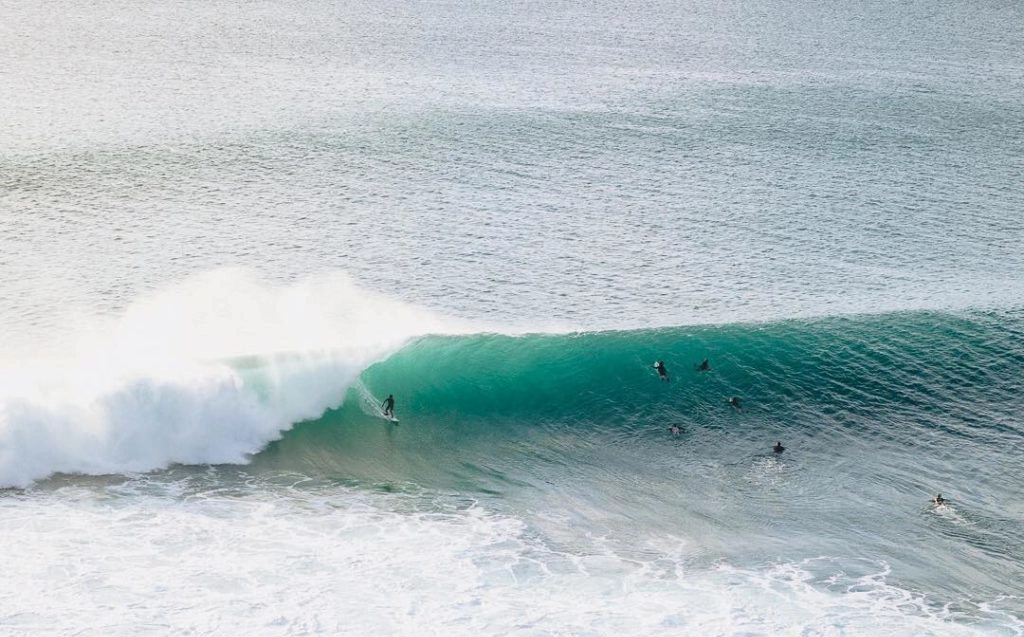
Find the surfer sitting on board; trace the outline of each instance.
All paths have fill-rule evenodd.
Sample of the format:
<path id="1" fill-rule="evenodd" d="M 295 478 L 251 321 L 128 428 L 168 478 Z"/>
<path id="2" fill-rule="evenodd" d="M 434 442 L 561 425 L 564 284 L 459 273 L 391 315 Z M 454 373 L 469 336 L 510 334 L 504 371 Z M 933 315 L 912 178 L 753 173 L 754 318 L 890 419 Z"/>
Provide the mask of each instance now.
<path id="1" fill-rule="evenodd" d="M 665 381 L 669 381 L 668 373 L 663 361 L 659 360 L 654 364 L 654 368 L 656 369 L 658 373 L 660 378 Z"/>
<path id="2" fill-rule="evenodd" d="M 781 445 L 781 441 L 777 441 L 773 448 L 773 452 L 779 454 L 777 453 L 782 453 L 785 449 L 785 447 Z"/>
<path id="3" fill-rule="evenodd" d="M 394 418 L 393 410 L 394 404 L 394 400 L 393 395 L 389 394 L 389 396 L 383 401 L 382 406 L 384 409 L 384 416 L 390 419 Z"/>

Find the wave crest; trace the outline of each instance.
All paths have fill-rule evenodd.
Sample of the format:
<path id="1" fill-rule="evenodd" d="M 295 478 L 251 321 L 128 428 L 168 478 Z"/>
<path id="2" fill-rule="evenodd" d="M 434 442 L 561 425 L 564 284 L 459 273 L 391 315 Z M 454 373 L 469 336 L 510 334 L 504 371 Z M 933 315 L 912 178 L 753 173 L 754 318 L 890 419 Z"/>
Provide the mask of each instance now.
<path id="1" fill-rule="evenodd" d="M 0 371 L 0 486 L 23 486 L 54 473 L 109 473 L 146 471 L 177 463 L 239 463 L 301 420 L 315 418 L 344 399 L 348 387 L 365 367 L 395 351 L 411 338 L 429 332 L 458 331 L 459 325 L 421 308 L 359 288 L 346 275 L 336 272 L 282 287 L 261 283 L 249 270 L 229 269 L 200 275 L 132 304 L 121 316 L 86 321 L 61 334 L 34 360 L 8 361 Z"/>

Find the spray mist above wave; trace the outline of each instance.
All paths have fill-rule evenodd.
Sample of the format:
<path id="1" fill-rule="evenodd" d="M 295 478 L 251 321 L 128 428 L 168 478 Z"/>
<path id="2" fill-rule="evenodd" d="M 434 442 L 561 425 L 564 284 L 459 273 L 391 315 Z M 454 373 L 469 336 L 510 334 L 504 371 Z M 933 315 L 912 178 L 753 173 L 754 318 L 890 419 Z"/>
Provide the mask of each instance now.
<path id="1" fill-rule="evenodd" d="M 97 474 L 153 470 L 174 463 L 241 463 L 298 421 L 320 416 L 327 408 L 341 404 L 349 386 L 366 366 L 389 355 L 410 339 L 423 334 L 468 331 L 467 327 L 421 308 L 359 288 L 343 273 L 327 274 L 286 286 L 268 286 L 247 270 L 225 269 L 199 275 L 134 303 L 120 316 L 93 319 L 54 337 L 64 351 L 33 360 L 13 361 L 0 368 L 0 486 L 23 486 L 57 472 Z M 240 374 L 232 358 L 257 362 Z"/>

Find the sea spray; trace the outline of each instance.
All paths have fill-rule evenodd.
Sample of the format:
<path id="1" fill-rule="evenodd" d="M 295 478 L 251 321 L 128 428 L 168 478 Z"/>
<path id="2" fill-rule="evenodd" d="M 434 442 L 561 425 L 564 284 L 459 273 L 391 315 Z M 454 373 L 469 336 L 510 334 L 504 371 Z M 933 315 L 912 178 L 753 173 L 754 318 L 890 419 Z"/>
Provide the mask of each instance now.
<path id="1" fill-rule="evenodd" d="M 225 269 L 195 277 L 134 303 L 121 316 L 96 318 L 54 338 L 64 344 L 63 352 L 41 346 L 39 358 L 6 362 L 0 373 L 0 486 L 20 486 L 57 472 L 93 474 L 146 471 L 175 464 L 241 463 L 295 423 L 320 416 L 326 408 L 340 404 L 348 387 L 366 366 L 396 350 L 411 337 L 428 332 L 458 331 L 459 326 L 426 310 L 357 288 L 344 274 L 323 275 L 285 286 L 266 285 L 245 270 Z"/>

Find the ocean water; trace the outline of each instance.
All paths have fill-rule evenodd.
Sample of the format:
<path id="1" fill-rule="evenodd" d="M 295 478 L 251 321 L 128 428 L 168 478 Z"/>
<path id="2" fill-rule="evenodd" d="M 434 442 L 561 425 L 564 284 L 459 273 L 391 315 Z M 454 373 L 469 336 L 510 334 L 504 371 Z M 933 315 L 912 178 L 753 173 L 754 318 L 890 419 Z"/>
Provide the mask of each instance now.
<path id="1" fill-rule="evenodd" d="M 735 1 L 570 2 L 70 1 L 0 2 L 0 626 L 0 635 L 368 635 L 1021 636 L 1024 629 L 1024 51 L 1021 3 Z M 381 419 L 380 401 L 394 393 L 398 424 Z M 655 360 L 665 360 L 671 380 L 658 380 Z"/>

